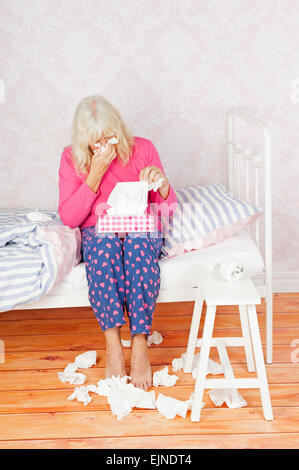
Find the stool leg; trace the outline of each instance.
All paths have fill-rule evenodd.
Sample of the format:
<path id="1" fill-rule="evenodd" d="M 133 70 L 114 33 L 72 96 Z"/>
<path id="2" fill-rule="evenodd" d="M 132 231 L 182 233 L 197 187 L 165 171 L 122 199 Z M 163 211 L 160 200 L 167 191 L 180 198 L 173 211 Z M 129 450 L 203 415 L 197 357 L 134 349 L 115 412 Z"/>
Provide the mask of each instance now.
<path id="1" fill-rule="evenodd" d="M 206 316 L 205 321 L 201 348 L 199 362 L 197 372 L 197 376 L 193 398 L 192 405 L 191 417 L 191 421 L 200 421 L 201 408 L 203 396 L 205 385 L 205 381 L 207 369 L 210 350 L 213 330 L 216 310 L 216 306 L 212 305 L 213 306 L 207 306 Z"/>
<path id="2" fill-rule="evenodd" d="M 273 415 L 269 390 L 264 359 L 261 340 L 260 333 L 255 305 L 248 305 L 248 316 L 251 333 L 252 342 L 254 353 L 258 378 L 260 382 L 260 391 L 264 415 L 266 420 L 273 420 Z"/>
<path id="3" fill-rule="evenodd" d="M 273 305 L 272 290 L 270 286 L 269 288 L 269 281 L 270 283 L 269 279 L 267 282 L 268 290 L 269 292 L 267 293 L 266 302 L 266 363 L 271 364 L 273 360 Z"/>
<path id="4" fill-rule="evenodd" d="M 192 369 L 192 365 L 193 361 L 197 338 L 200 322 L 202 310 L 203 302 L 202 298 L 198 296 L 195 301 L 193 313 L 190 330 L 189 335 L 188 343 L 185 360 L 184 362 L 183 369 L 185 373 L 190 373 Z"/>
<path id="5" fill-rule="evenodd" d="M 247 308 L 243 305 L 239 305 L 239 310 L 242 332 L 242 334 L 244 339 L 244 343 L 247 365 L 248 371 L 250 372 L 254 372 L 255 370 L 254 359 L 253 355 L 251 339 L 249 326 L 248 321 Z"/>

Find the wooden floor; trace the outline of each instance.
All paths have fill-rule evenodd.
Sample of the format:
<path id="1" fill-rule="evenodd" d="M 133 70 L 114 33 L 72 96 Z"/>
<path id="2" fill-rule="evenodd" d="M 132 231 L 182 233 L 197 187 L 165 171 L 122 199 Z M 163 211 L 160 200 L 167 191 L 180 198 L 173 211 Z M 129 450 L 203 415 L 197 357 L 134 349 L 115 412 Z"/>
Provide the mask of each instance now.
<path id="1" fill-rule="evenodd" d="M 5 362 L 0 365 L 0 448 L 173 448 L 298 448 L 299 440 L 299 361 L 299 354 L 290 346 L 295 339 L 299 349 L 299 294 L 279 294 L 274 296 L 274 361 L 272 365 L 266 365 L 274 414 L 274 422 L 264 421 L 258 390 L 241 390 L 249 406 L 240 409 L 216 408 L 206 393 L 204 397 L 206 404 L 199 423 L 192 423 L 188 412 L 186 419 L 179 417 L 169 421 L 156 410 L 134 409 L 130 414 L 119 422 L 112 414 L 106 398 L 92 394 L 93 401 L 86 406 L 76 401 L 67 400 L 75 386 L 61 383 L 57 374 L 81 352 L 96 349 L 98 353 L 98 364 L 90 369 L 83 371 L 88 377 L 87 384 L 96 382 L 104 376 L 105 358 L 104 337 L 90 308 L 71 308 L 65 309 L 12 311 L 0 314 L 0 337 L 5 343 Z M 152 328 L 161 332 L 164 338 L 162 344 L 150 347 L 150 357 L 154 372 L 185 352 L 190 325 L 193 302 L 186 303 L 158 304 Z M 223 307 L 217 312 L 214 336 L 240 336 L 240 326 L 239 317 L 233 307 Z M 157 397 L 159 392 L 184 400 L 189 398 L 194 386 L 192 375 L 181 372 L 176 386 L 154 388 Z M 246 370 L 244 350 L 236 347 L 227 349 L 236 377 L 246 377 L 250 375 Z M 263 302 L 258 311 L 263 345 L 265 341 L 265 306 Z M 124 353 L 128 374 L 131 349 L 125 348 Z M 122 338 L 129 338 L 129 330 L 126 324 L 122 332 Z M 218 361 L 217 350 L 212 348 L 211 358 Z"/>

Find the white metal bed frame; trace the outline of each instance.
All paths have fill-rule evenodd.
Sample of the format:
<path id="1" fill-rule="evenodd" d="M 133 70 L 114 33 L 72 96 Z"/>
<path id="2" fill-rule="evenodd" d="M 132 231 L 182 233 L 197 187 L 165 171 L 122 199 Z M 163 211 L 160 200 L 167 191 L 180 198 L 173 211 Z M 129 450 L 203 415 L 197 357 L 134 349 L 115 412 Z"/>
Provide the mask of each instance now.
<path id="1" fill-rule="evenodd" d="M 228 157 L 228 189 L 235 195 L 240 196 L 240 178 L 242 167 L 240 160 L 245 159 L 246 175 L 246 196 L 249 201 L 250 167 L 254 169 L 255 200 L 253 202 L 258 206 L 260 202 L 259 174 L 263 166 L 265 171 L 264 185 L 265 191 L 264 223 L 265 245 L 263 250 L 260 244 L 260 233 L 262 216 L 256 223 L 255 230 L 255 240 L 264 255 L 265 263 L 265 269 L 253 281 L 262 297 L 265 297 L 266 305 L 266 363 L 272 363 L 272 207 L 271 184 L 271 137 L 269 128 L 265 123 L 248 115 L 244 112 L 232 109 L 227 114 L 227 135 Z M 62 289 L 58 284 L 45 296 L 36 302 L 15 307 L 14 310 L 73 307 L 90 306 L 87 289 L 78 290 Z M 248 149 L 244 149 L 237 140 L 235 129 L 236 119 L 240 119 L 263 132 L 264 146 L 263 155 L 255 155 Z M 160 290 L 157 302 L 172 302 L 195 301 L 194 309 L 197 309 L 198 295 L 198 288 Z"/>
<path id="2" fill-rule="evenodd" d="M 249 115 L 244 111 L 236 109 L 231 109 L 227 114 L 227 135 L 228 157 L 228 190 L 233 194 L 240 197 L 241 190 L 240 183 L 242 167 L 241 162 L 245 162 L 245 193 L 246 201 L 249 201 L 250 169 L 252 169 L 254 176 L 254 200 L 252 202 L 259 207 L 262 190 L 264 189 L 264 214 L 256 222 L 253 237 L 264 257 L 265 267 L 261 273 L 253 279 L 260 296 L 265 298 L 266 306 L 266 363 L 272 363 L 273 347 L 273 295 L 272 272 L 272 184 L 271 149 L 271 134 L 270 129 L 266 123 Z M 236 124 L 238 120 L 250 126 L 261 133 L 263 140 L 263 147 L 257 155 L 249 149 L 244 147 L 238 140 L 236 133 Z M 261 245 L 261 230 L 264 230 L 264 246 Z M 260 178 L 263 183 L 263 188 L 259 184 Z"/>

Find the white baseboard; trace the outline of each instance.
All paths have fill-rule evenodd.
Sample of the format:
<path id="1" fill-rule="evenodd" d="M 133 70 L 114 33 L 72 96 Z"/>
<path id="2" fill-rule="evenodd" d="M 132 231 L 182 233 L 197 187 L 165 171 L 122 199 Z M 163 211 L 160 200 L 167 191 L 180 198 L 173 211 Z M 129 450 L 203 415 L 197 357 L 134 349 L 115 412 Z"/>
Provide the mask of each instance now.
<path id="1" fill-rule="evenodd" d="M 273 272 L 273 292 L 276 293 L 287 293 L 298 292 L 299 294 L 299 271 L 294 271 L 290 272 Z"/>

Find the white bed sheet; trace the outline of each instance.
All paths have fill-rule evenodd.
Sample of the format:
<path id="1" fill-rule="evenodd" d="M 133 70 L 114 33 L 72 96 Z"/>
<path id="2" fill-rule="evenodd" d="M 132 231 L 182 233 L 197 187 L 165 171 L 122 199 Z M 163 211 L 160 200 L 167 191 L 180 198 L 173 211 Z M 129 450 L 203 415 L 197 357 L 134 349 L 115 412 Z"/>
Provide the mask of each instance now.
<path id="1" fill-rule="evenodd" d="M 161 285 L 160 290 L 173 289 L 182 289 L 196 287 L 197 281 L 197 266 L 200 264 L 207 266 L 213 266 L 222 259 L 230 257 L 235 257 L 241 260 L 245 265 L 244 277 L 254 277 L 262 271 L 264 267 L 264 261 L 259 249 L 246 230 L 243 230 L 235 235 L 217 244 L 201 250 L 196 250 L 171 258 L 160 259 L 159 263 L 161 270 Z M 59 285 L 59 290 L 70 289 L 87 289 L 87 282 L 84 262 L 75 267 Z"/>

